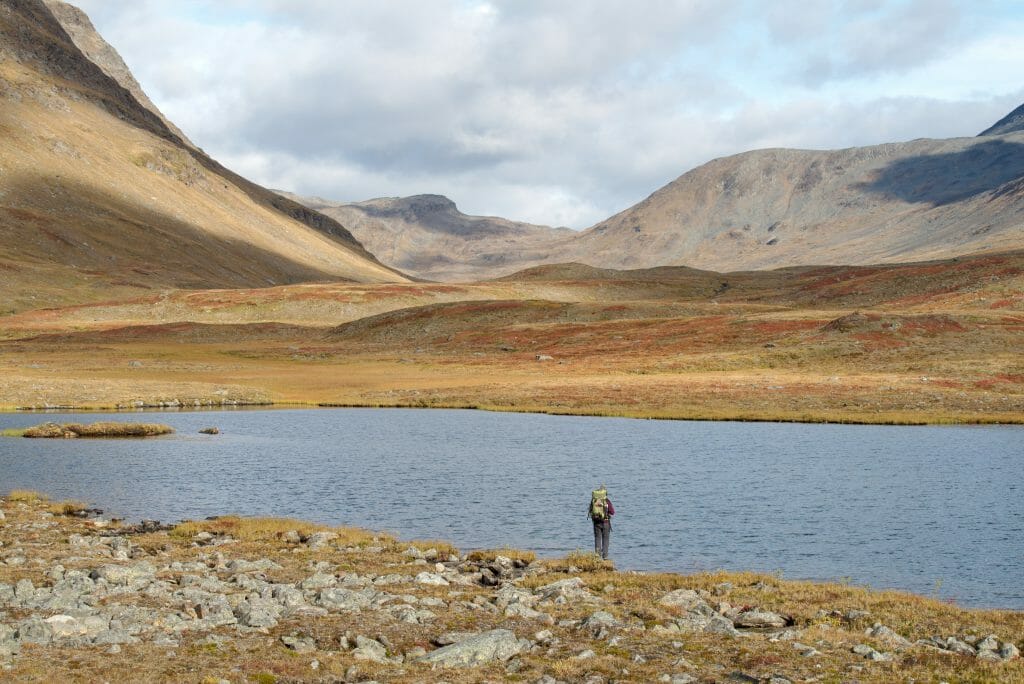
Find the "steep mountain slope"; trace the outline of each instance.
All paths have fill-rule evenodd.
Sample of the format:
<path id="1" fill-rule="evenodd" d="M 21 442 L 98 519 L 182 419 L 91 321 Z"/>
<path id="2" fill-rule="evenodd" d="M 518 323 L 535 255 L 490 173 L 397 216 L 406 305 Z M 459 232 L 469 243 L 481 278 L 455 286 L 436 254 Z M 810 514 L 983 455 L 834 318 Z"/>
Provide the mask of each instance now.
<path id="1" fill-rule="evenodd" d="M 942 258 L 971 253 L 1019 248 L 1024 244 L 1024 132 L 1001 136 L 944 140 L 924 140 L 834 151 L 760 150 L 715 160 L 681 176 L 640 203 L 584 232 L 572 245 L 572 260 L 620 268 L 638 268 L 662 264 L 684 264 L 715 270 L 759 269 L 799 264 L 862 264 Z"/>
<path id="2" fill-rule="evenodd" d="M 94 33 L 83 15 L 50 0 L 0 0 L 0 201 L 0 312 L 112 297 L 155 288 L 251 287 L 311 280 L 400 281 L 406 278 L 379 263 L 338 223 L 229 172 L 182 138 L 147 101 L 140 103 L 138 87 L 114 51 Z M 88 45 L 90 53 L 101 56 L 105 69 L 89 60 L 77 44 Z M 74 40 L 58 19 L 69 22 Z"/>
<path id="3" fill-rule="evenodd" d="M 1001 135 L 1003 134 L 1024 131 L 1024 103 L 992 126 L 979 134 L 979 136 Z"/>
<path id="4" fill-rule="evenodd" d="M 374 254 L 384 262 L 406 272 L 426 279 L 447 281 L 470 280 L 515 271 L 525 266 L 542 263 L 576 235 L 567 228 L 552 228 L 493 217 L 471 216 L 461 213 L 450 199 L 439 195 L 419 195 L 405 198 L 383 198 L 348 204 L 335 203 L 318 198 L 295 198 L 308 206 L 340 221 Z"/>

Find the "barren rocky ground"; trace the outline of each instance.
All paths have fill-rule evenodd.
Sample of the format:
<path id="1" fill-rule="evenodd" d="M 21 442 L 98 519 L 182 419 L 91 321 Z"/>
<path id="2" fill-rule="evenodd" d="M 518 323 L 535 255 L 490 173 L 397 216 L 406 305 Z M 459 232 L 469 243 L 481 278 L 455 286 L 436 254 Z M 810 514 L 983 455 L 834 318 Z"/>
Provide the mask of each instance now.
<path id="1" fill-rule="evenodd" d="M 98 516 L 73 502 L 51 503 L 30 492 L 14 492 L 0 502 L 0 661 L 4 677 L 17 681 L 386 682 L 479 681 L 568 682 L 764 682 L 1012 681 L 1024 676 L 1019 651 L 1024 619 L 1019 612 L 970 611 L 920 597 L 848 586 L 785 581 L 773 576 L 715 573 L 690 576 L 620 572 L 584 553 L 541 563 L 531 553 L 509 549 L 463 553 L 440 541 L 403 542 L 387 535 L 346 528 L 327 528 L 293 520 L 222 518 L 167 527 L 153 521 L 128 526 Z"/>

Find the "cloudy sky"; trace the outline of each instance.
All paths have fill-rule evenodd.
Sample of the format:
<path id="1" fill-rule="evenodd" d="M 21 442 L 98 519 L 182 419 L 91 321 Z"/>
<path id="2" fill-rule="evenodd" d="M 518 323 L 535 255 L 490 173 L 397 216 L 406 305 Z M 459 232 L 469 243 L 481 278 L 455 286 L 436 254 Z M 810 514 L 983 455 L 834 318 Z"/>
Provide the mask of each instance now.
<path id="1" fill-rule="evenodd" d="M 1024 3 L 1014 0 L 589 0 L 71 0 L 86 10 L 103 36 L 119 51 L 153 101 L 195 142 L 227 166 L 264 185 L 342 201 L 426 193 L 447 194 L 464 211 L 582 229 L 629 206 L 687 170 L 713 158 L 764 147 L 837 148 L 919 138 L 975 135 L 1024 101 Z"/>

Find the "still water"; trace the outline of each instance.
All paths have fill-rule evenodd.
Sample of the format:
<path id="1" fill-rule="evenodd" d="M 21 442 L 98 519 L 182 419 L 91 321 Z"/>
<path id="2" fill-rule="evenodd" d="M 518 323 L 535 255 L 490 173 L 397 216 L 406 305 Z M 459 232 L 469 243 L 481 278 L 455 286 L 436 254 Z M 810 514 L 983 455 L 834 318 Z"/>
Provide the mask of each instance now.
<path id="1" fill-rule="evenodd" d="M 507 546 L 533 549 L 544 557 L 592 547 L 592 533 L 585 513 L 591 489 L 606 483 L 616 510 L 610 553 L 620 569 L 691 571 L 721 569 L 768 571 L 790 578 L 836 579 L 879 588 L 899 588 L 975 606 L 1024 609 L 1024 427 L 910 427 L 653 421 L 437 410 L 324 409 L 239 411 L 120 416 L 113 419 L 166 422 L 177 429 L 176 435 L 144 440 L 54 440 L 0 439 L 0 494 L 15 488 L 33 488 L 55 497 L 85 500 L 121 518 L 172 521 L 229 513 L 282 516 L 389 531 L 405 538 L 442 538 L 464 549 Z M 0 428 L 28 426 L 48 420 L 88 422 L 112 416 L 0 414 Z M 210 424 L 222 429 L 216 437 L 196 433 Z"/>

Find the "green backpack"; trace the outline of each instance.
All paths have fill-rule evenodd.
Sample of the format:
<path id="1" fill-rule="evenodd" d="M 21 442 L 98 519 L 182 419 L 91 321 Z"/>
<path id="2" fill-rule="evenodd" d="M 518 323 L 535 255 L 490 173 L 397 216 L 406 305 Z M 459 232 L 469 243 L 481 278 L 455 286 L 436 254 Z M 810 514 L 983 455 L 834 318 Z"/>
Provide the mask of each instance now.
<path id="1" fill-rule="evenodd" d="M 601 489 L 593 490 L 592 494 L 592 498 L 590 506 L 590 515 L 593 520 L 598 521 L 605 521 L 608 517 L 607 494 L 607 489 Z"/>

